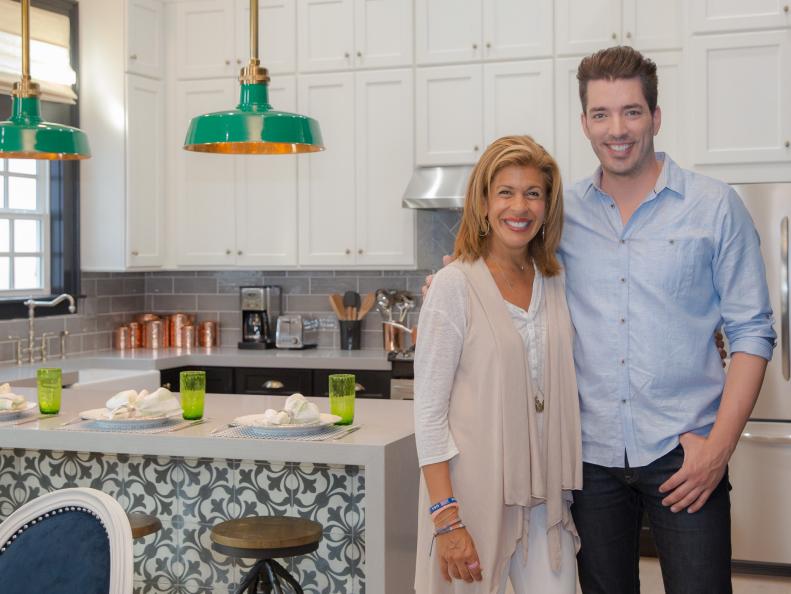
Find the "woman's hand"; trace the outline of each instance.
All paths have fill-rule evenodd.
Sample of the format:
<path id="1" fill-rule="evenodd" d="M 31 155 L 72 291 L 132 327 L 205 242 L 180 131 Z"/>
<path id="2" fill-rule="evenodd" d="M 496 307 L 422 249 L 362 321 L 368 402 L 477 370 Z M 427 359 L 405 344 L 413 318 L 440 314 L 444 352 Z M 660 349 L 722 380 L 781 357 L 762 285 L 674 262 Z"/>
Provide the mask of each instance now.
<path id="1" fill-rule="evenodd" d="M 466 528 L 460 528 L 436 537 L 437 554 L 444 579 L 450 583 L 453 579 L 462 579 L 469 583 L 482 580 L 482 570 L 473 540 Z"/>

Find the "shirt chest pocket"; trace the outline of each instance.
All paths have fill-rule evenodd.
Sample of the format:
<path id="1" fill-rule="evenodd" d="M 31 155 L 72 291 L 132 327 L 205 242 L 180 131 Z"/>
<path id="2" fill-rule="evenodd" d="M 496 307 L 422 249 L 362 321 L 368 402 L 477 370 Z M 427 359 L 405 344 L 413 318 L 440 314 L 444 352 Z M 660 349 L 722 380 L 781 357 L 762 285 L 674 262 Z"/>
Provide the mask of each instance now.
<path id="1" fill-rule="evenodd" d="M 667 292 L 671 295 L 687 295 L 693 292 L 696 283 L 700 282 L 708 269 L 709 254 L 708 241 L 702 237 L 673 238 L 640 240 L 641 248 L 637 264 L 638 268 L 633 271 L 636 276 L 641 278 L 647 286 Z"/>

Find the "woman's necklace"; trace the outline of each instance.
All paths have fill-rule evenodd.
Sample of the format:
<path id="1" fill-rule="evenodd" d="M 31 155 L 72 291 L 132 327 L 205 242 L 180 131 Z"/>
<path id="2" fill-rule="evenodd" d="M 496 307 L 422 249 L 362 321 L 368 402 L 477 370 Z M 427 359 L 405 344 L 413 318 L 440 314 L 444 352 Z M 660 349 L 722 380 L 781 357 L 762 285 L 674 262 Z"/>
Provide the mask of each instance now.
<path id="1" fill-rule="evenodd" d="M 545 404 L 544 401 L 544 395 L 542 391 L 537 387 L 535 388 L 538 392 L 534 397 L 534 404 L 536 412 L 541 413 L 544 411 Z M 497 260 L 491 259 L 497 267 L 501 275 L 504 279 L 508 285 L 508 286 L 512 293 L 514 290 L 513 286 L 504 271 L 500 265 Z M 520 269 L 523 273 L 525 269 L 525 265 L 519 265 Z M 539 399 L 539 393 L 541 397 Z"/>

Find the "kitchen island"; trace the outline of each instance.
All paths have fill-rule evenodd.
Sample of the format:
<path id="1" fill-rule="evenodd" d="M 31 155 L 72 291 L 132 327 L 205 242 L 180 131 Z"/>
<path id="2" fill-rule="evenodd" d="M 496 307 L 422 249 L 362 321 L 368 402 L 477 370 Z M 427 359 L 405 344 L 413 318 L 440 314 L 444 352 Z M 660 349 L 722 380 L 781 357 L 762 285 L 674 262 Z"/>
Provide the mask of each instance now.
<path id="1" fill-rule="evenodd" d="M 228 592 L 248 566 L 211 551 L 210 528 L 223 520 L 252 515 L 290 515 L 311 518 L 324 525 L 324 538 L 317 552 L 288 562 L 307 592 L 338 593 L 376 592 L 399 593 L 411 591 L 414 573 L 418 479 L 411 401 L 357 401 L 355 421 L 362 428 L 335 441 L 306 441 L 219 437 L 210 433 L 240 415 L 263 412 L 264 408 L 283 408 L 284 397 L 209 394 L 206 401 L 206 422 L 173 432 L 151 433 L 86 430 L 84 424 L 60 425 L 87 409 L 103 406 L 108 394 L 65 389 L 61 415 L 21 425 L 0 424 L 0 519 L 43 492 L 71 486 L 92 486 L 115 496 L 127 511 L 143 511 L 158 516 L 164 529 L 135 543 L 135 581 L 141 592 L 200 591 Z M 24 388 L 15 390 L 35 401 L 35 389 Z M 326 413 L 327 399 L 311 399 Z"/>

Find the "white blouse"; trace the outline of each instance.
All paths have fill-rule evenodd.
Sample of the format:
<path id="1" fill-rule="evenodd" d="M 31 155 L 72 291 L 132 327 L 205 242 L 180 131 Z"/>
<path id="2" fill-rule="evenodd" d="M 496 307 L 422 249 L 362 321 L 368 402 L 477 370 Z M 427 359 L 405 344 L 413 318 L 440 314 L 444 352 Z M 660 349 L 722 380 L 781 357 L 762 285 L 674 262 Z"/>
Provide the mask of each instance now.
<path id="1" fill-rule="evenodd" d="M 420 466 L 449 460 L 458 453 L 448 422 L 449 401 L 455 374 L 460 358 L 467 329 L 468 293 L 466 279 L 462 271 L 454 267 L 446 267 L 436 274 L 421 310 L 418 324 L 419 335 L 414 366 L 415 374 L 414 408 L 417 450 Z M 527 350 L 531 378 L 539 391 L 538 398 L 543 399 L 545 346 L 546 342 L 546 310 L 544 300 L 543 277 L 536 267 L 531 301 L 528 311 L 506 301 L 507 308 Z"/>

